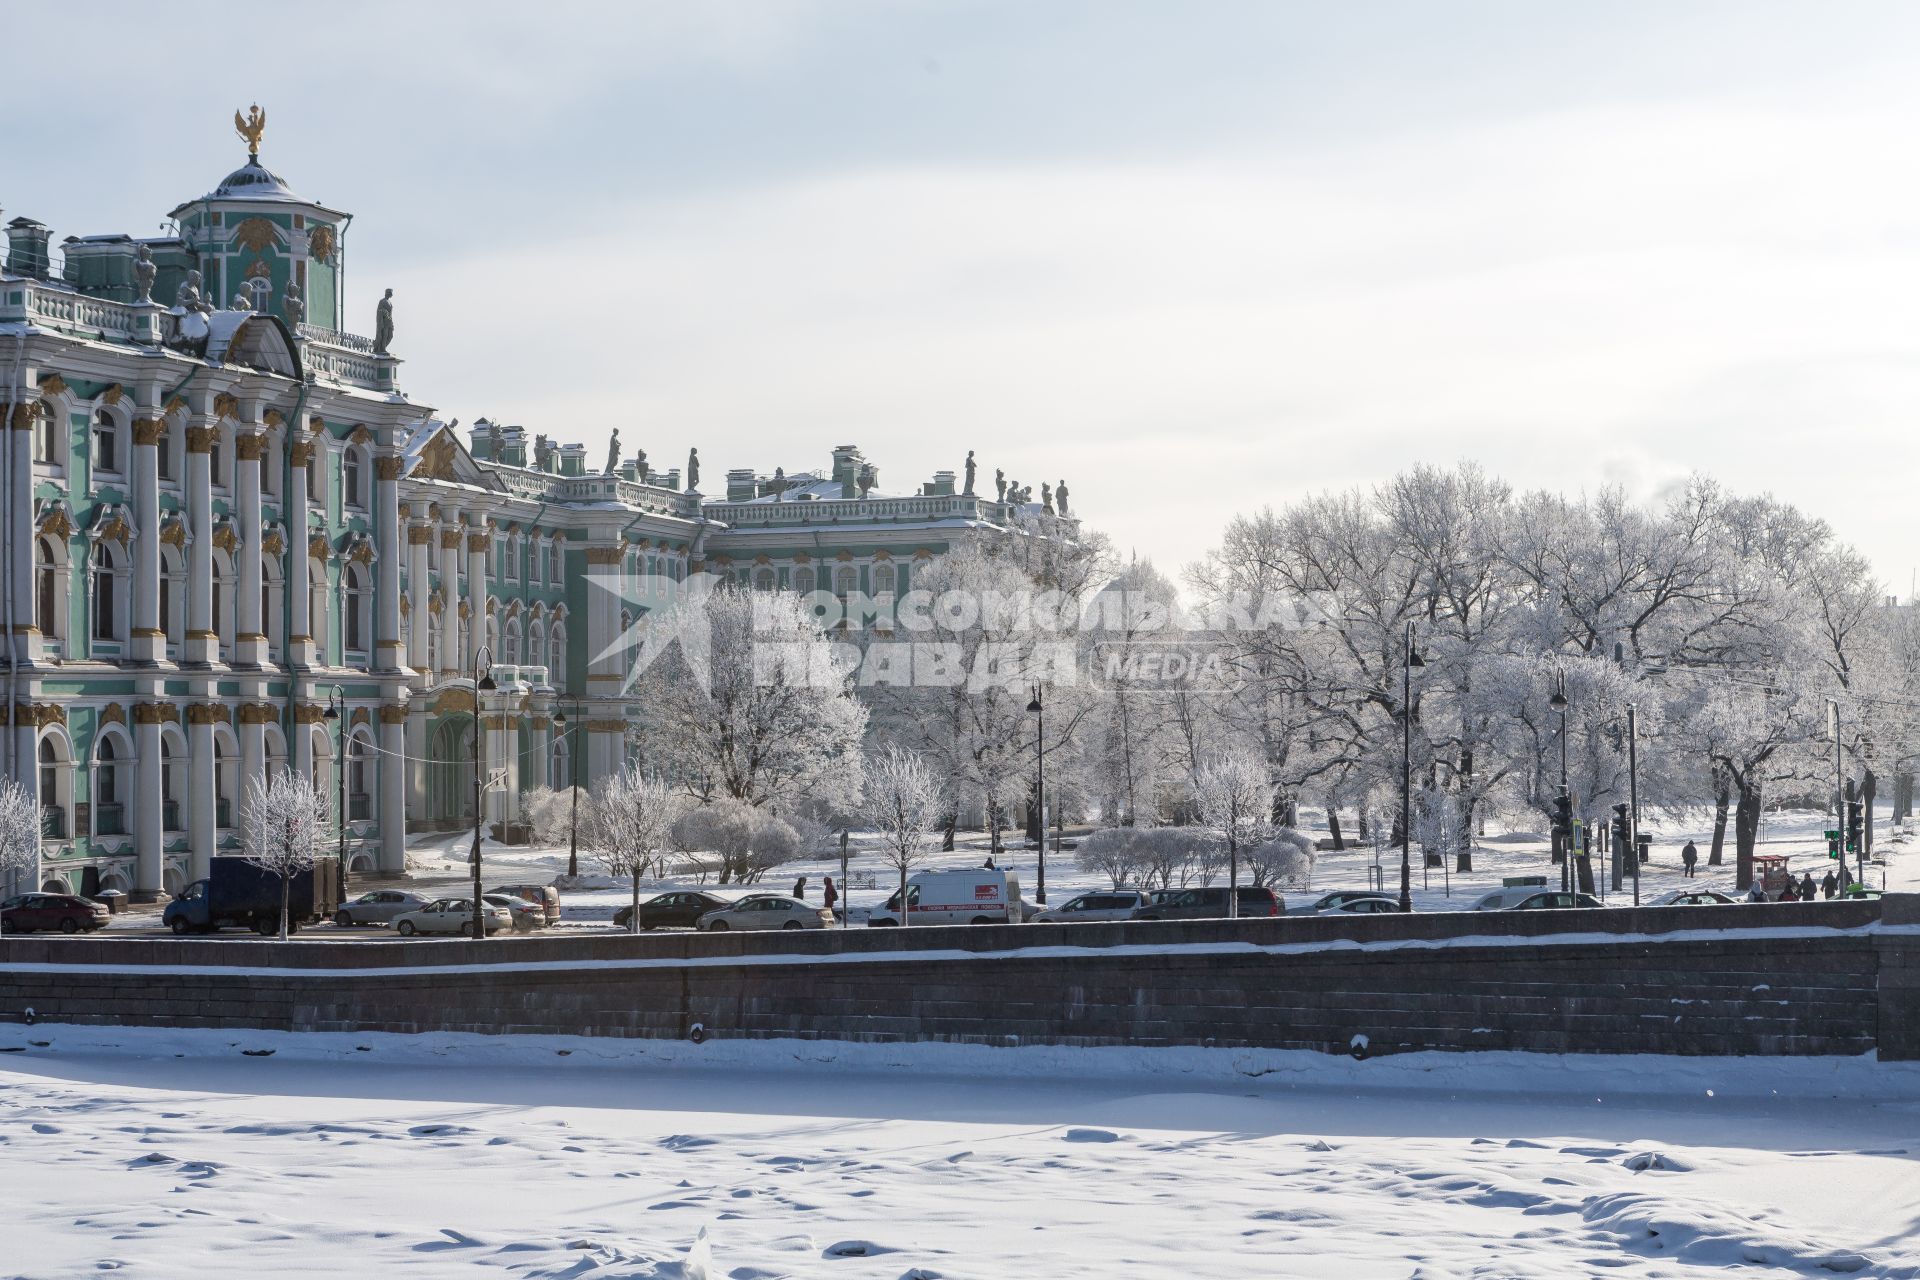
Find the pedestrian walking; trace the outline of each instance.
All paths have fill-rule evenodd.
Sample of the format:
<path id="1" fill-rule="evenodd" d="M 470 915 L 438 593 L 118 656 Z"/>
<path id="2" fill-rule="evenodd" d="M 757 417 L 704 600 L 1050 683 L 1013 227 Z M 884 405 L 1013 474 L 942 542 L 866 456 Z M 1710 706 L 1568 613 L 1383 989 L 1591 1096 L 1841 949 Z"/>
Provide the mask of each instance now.
<path id="1" fill-rule="evenodd" d="M 1796 883 L 1789 874 L 1786 878 L 1778 900 L 1782 902 L 1789 902 L 1798 900 L 1798 891 Z"/>
<path id="2" fill-rule="evenodd" d="M 1694 878 L 1698 859 L 1698 851 L 1694 843 L 1690 839 L 1683 848 L 1681 855 L 1684 867 L 1684 877 L 1689 878 Z"/>
<path id="3" fill-rule="evenodd" d="M 1816 887 L 1809 871 L 1803 875 L 1799 888 L 1799 896 L 1802 901 L 1814 901 L 1816 896 Z"/>
<path id="4" fill-rule="evenodd" d="M 1829 870 L 1821 883 L 1823 898 L 1832 899 L 1837 891 L 1837 881 L 1833 871 Z"/>
<path id="5" fill-rule="evenodd" d="M 792 892 L 792 896 L 798 899 L 804 900 L 807 881 L 807 876 L 801 875 L 796 881 Z"/>
<path id="6" fill-rule="evenodd" d="M 823 876 L 823 904 L 830 913 L 837 915 L 836 906 L 838 899 L 838 892 L 831 876 Z"/>
<path id="7" fill-rule="evenodd" d="M 1746 896 L 1746 901 L 1753 903 L 1763 903 L 1768 901 L 1766 894 L 1759 881 L 1755 880 L 1752 884 Z"/>

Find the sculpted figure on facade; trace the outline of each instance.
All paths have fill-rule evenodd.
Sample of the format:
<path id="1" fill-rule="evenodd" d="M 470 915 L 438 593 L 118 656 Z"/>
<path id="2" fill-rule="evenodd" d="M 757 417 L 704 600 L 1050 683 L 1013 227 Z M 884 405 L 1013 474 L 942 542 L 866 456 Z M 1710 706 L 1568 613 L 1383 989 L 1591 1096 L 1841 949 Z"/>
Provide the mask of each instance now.
<path id="1" fill-rule="evenodd" d="M 690 449 L 687 470 L 687 481 L 686 486 L 688 491 L 697 491 L 699 483 L 699 460 L 697 447 Z"/>
<path id="2" fill-rule="evenodd" d="M 1008 482 L 1003 469 L 996 469 L 995 480 L 997 491 L 997 502 L 1004 503 L 1008 500 Z"/>
<path id="3" fill-rule="evenodd" d="M 969 450 L 964 465 L 964 486 L 962 491 L 964 495 L 972 495 L 975 489 L 976 471 L 975 455 L 973 450 Z"/>
<path id="4" fill-rule="evenodd" d="M 299 326 L 305 322 L 306 312 L 304 300 L 296 284 L 288 283 L 282 303 L 283 315 L 289 328 L 297 332 Z"/>
<path id="5" fill-rule="evenodd" d="M 133 266 L 136 291 L 136 302 L 144 304 L 153 302 L 151 294 L 158 268 L 154 265 L 151 247 L 143 243 L 136 248 L 136 260 Z"/>
<path id="6" fill-rule="evenodd" d="M 389 354 L 389 348 L 394 334 L 392 298 L 394 289 L 387 288 L 381 301 L 377 304 L 374 343 L 374 353 L 384 355 Z"/>
<path id="7" fill-rule="evenodd" d="M 618 470 L 620 453 L 619 431 L 616 427 L 612 432 L 609 444 L 606 464 L 604 473 L 609 475 L 616 474 Z"/>
<path id="8" fill-rule="evenodd" d="M 1057 484 L 1055 489 L 1056 507 L 1059 515 L 1064 516 L 1068 515 L 1068 486 L 1062 478 Z"/>
<path id="9" fill-rule="evenodd" d="M 1042 482 L 1041 487 L 1043 508 L 1049 514 L 1054 513 L 1052 486 L 1046 482 Z"/>

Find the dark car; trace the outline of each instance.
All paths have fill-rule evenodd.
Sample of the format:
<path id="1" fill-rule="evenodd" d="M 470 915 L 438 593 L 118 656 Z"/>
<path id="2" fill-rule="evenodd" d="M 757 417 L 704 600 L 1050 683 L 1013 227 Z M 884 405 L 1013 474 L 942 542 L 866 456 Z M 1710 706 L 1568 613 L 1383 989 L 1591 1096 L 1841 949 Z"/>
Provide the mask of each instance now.
<path id="1" fill-rule="evenodd" d="M 645 931 L 660 928 L 693 928 L 698 919 L 709 912 L 731 905 L 729 900 L 701 891 L 674 891 L 661 894 L 639 904 L 640 928 Z M 614 918 L 615 926 L 622 928 L 631 928 L 632 906 L 620 908 Z"/>
<path id="2" fill-rule="evenodd" d="M 28 933 L 38 931 L 56 931 L 68 934 L 93 931 L 107 927 L 110 911 L 105 905 L 74 895 L 39 892 L 19 895 L 0 903 L 0 930 L 9 933 Z"/>
<path id="3" fill-rule="evenodd" d="M 1508 909 L 1514 911 L 1600 908 L 1604 905 L 1594 897 L 1584 893 L 1551 891 L 1532 894 Z"/>
<path id="4" fill-rule="evenodd" d="M 1228 913 L 1228 889 L 1223 886 L 1186 889 L 1174 894 L 1165 902 L 1142 907 L 1135 911 L 1131 918 L 1135 920 L 1164 920 L 1226 917 Z M 1238 916 L 1243 917 L 1272 917 L 1282 914 L 1283 904 L 1272 889 L 1241 886 L 1237 890 Z"/>

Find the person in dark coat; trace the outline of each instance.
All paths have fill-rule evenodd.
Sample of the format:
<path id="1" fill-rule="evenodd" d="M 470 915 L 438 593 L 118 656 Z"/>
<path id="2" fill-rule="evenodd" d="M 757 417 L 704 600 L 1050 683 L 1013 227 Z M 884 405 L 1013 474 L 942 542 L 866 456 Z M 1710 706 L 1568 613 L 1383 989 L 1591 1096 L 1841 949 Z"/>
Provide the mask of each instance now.
<path id="1" fill-rule="evenodd" d="M 807 880 L 806 876 L 802 875 L 797 879 L 792 892 L 793 897 L 804 900 Z"/>
<path id="2" fill-rule="evenodd" d="M 997 869 L 994 857 L 990 854 L 987 858 L 984 864 L 984 869 L 992 870 Z"/>
<path id="3" fill-rule="evenodd" d="M 1837 880 L 1833 871 L 1829 870 L 1821 882 L 1821 888 L 1824 899 L 1833 899 L 1837 890 Z"/>
<path id="4" fill-rule="evenodd" d="M 1684 876 L 1688 878 L 1694 877 L 1698 858 L 1698 851 L 1694 843 L 1690 839 L 1683 848 L 1681 855 L 1684 867 Z"/>
<path id="5" fill-rule="evenodd" d="M 1796 883 L 1789 875 L 1785 881 L 1777 900 L 1783 902 L 1789 902 L 1798 900 L 1798 891 Z"/>
<path id="6" fill-rule="evenodd" d="M 1814 901 L 1816 896 L 1816 887 L 1809 871 L 1803 875 L 1799 888 L 1799 894 L 1802 901 Z"/>
<path id="7" fill-rule="evenodd" d="M 829 912 L 838 915 L 835 910 L 838 899 L 838 893 L 835 885 L 830 875 L 823 876 L 823 904 Z"/>

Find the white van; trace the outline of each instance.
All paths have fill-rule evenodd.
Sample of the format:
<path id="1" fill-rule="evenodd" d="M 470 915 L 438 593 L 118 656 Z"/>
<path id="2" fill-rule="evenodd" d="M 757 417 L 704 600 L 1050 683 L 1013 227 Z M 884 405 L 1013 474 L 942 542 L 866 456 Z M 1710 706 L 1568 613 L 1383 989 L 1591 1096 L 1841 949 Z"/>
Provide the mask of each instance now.
<path id="1" fill-rule="evenodd" d="M 930 925 L 1001 924 L 1022 922 L 1018 876 L 1000 870 L 978 869 L 934 870 L 912 873 L 906 886 L 912 926 Z M 902 924 L 897 888 L 883 906 L 873 909 L 868 918 L 868 927 L 894 927 Z"/>

